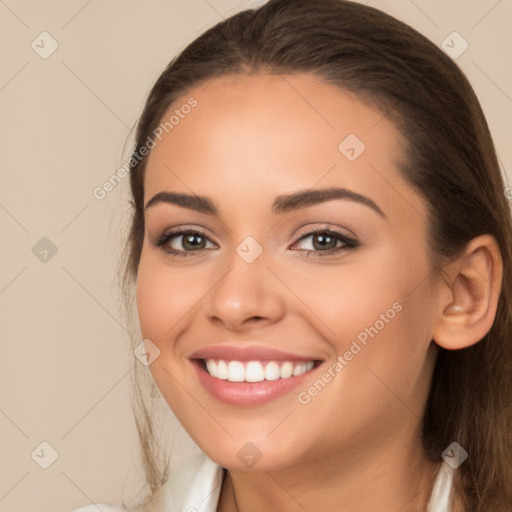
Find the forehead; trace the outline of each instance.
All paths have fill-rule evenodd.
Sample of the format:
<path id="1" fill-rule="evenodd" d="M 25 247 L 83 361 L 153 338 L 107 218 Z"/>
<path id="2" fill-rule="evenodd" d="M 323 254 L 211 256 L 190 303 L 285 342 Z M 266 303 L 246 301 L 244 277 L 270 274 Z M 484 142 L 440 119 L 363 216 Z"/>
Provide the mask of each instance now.
<path id="1" fill-rule="evenodd" d="M 355 95 L 310 75 L 275 75 L 258 73 L 251 75 L 232 75 L 220 77 L 192 89 L 175 101 L 162 118 L 163 133 L 148 157 L 145 182 L 145 201 L 165 188 L 202 195 L 217 195 L 248 205 L 247 201 L 258 203 L 265 194 L 279 195 L 293 189 L 320 186 L 342 186 L 377 198 L 383 204 L 396 202 L 396 194 L 414 194 L 397 172 L 404 142 L 400 133 L 381 111 L 365 103 Z M 193 108 L 183 107 L 191 103 L 191 99 L 196 102 Z M 173 117 L 174 124 L 167 122 Z"/>

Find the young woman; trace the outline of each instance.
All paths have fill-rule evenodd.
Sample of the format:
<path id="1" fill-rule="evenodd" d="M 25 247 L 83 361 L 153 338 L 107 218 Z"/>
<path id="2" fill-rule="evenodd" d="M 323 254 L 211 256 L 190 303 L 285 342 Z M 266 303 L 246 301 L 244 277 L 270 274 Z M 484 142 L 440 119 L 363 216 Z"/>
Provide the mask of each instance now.
<path id="1" fill-rule="evenodd" d="M 149 493 L 132 510 L 234 512 L 291 511 L 410 512 L 504 512 L 512 509 L 511 394 L 512 343 L 512 222 L 492 139 L 479 103 L 465 76 L 443 51 L 405 24 L 373 8 L 342 0 L 272 0 L 258 9 L 241 12 L 207 30 L 170 63 L 151 90 L 138 126 L 130 176 L 134 213 L 127 247 L 126 291 L 135 295 L 146 364 L 134 357 L 138 426 Z M 144 377 L 148 375 L 185 429 L 204 453 L 187 468 L 171 476 L 152 417 L 151 395 L 145 391 Z"/>

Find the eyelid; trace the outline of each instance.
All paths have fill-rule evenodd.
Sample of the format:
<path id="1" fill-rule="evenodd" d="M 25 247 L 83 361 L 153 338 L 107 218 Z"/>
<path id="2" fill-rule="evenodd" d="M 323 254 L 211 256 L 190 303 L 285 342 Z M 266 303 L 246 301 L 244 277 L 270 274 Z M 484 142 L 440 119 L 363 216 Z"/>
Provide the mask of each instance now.
<path id="1" fill-rule="evenodd" d="M 307 235 L 319 232 L 323 232 L 326 231 L 335 233 L 348 239 L 353 239 L 355 242 L 358 238 L 354 232 L 347 228 L 336 227 L 331 224 L 323 223 L 319 223 L 305 229 L 301 228 L 298 233 L 294 234 L 293 237 L 299 239 Z"/>
<path id="2" fill-rule="evenodd" d="M 215 237 L 209 233 L 211 232 L 207 228 L 199 227 L 192 225 L 182 225 L 163 230 L 160 235 L 156 235 L 154 242 L 156 242 L 160 239 L 162 239 L 171 235 L 181 235 L 185 233 L 190 232 L 200 234 L 207 238 L 213 242 L 217 245 L 219 245 L 214 239 Z"/>
<path id="3" fill-rule="evenodd" d="M 342 227 L 326 222 L 310 222 L 305 228 L 303 227 L 298 230 L 294 233 L 293 237 L 301 238 L 302 236 L 306 235 L 320 231 L 331 231 L 344 237 L 353 239 L 355 241 L 359 239 L 357 235 L 350 229 L 346 227 Z"/>

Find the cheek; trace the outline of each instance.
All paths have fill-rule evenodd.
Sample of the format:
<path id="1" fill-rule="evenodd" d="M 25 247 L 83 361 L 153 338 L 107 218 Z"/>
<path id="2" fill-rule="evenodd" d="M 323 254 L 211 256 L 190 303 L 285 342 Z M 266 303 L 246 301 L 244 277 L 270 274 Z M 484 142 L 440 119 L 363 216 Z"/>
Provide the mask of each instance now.
<path id="1" fill-rule="evenodd" d="M 175 356 L 176 340 L 187 327 L 187 314 L 198 300 L 194 285 L 190 280 L 186 281 L 183 274 L 164 264 L 160 258 L 143 249 L 137 275 L 136 298 L 139 321 L 142 338 L 151 340 L 160 350 L 159 356 L 148 366 L 152 376 L 166 401 L 172 410 L 186 410 L 185 405 L 181 404 L 182 392 L 179 382 L 186 382 L 186 377 Z"/>
<path id="2" fill-rule="evenodd" d="M 173 329 L 179 329 L 180 322 L 186 320 L 186 315 L 198 301 L 198 281 L 188 279 L 174 268 L 163 265 L 159 258 L 151 255 L 145 254 L 143 249 L 138 271 L 136 297 L 140 326 L 143 337 L 151 339 L 156 345 L 162 345 L 165 339 L 173 334 Z"/>
<path id="3" fill-rule="evenodd" d="M 314 284 L 311 279 L 295 279 L 297 296 L 304 297 L 310 312 L 310 320 L 330 344 L 335 357 L 344 355 L 352 371 L 369 378 L 368 369 L 373 368 L 395 381 L 397 365 L 404 371 L 408 371 L 411 379 L 420 371 L 429 345 L 433 316 L 426 305 L 432 303 L 434 292 L 428 279 L 429 265 L 424 253 L 409 254 L 406 262 L 398 246 L 390 244 L 357 256 L 353 264 L 341 265 L 333 273 L 333 266 L 316 270 Z"/>
<path id="4" fill-rule="evenodd" d="M 313 302 L 308 302 L 332 331 L 326 337 L 336 354 L 324 373 L 326 385 L 311 382 L 302 389 L 301 400 L 312 401 L 306 406 L 309 416 L 308 422 L 313 429 L 329 429 L 330 435 L 341 438 L 345 435 L 350 438 L 358 431 L 362 441 L 385 428 L 392 429 L 397 428 L 396 418 L 400 420 L 411 411 L 416 411 L 419 418 L 421 404 L 429 382 L 428 368 L 425 364 L 430 344 L 429 312 L 424 308 L 425 300 L 433 291 L 426 282 L 418 286 L 416 266 L 398 268 L 392 259 L 381 258 L 378 265 L 366 266 L 364 273 L 344 272 L 319 281 L 325 286 L 308 295 Z M 350 411 L 350 414 L 333 415 L 331 411 Z"/>
<path id="5" fill-rule="evenodd" d="M 396 256 L 388 246 L 377 248 L 371 248 L 367 252 L 355 254 L 337 267 L 330 266 L 317 267 L 313 275 L 291 278 L 294 283 L 294 290 L 298 296 L 304 300 L 311 312 L 311 319 L 338 353 L 347 350 L 352 340 L 358 336 L 364 341 L 366 331 L 376 324 L 379 331 L 389 330 L 389 325 L 398 321 L 404 298 L 404 281 L 409 279 L 406 273 L 399 270 L 396 264 Z"/>

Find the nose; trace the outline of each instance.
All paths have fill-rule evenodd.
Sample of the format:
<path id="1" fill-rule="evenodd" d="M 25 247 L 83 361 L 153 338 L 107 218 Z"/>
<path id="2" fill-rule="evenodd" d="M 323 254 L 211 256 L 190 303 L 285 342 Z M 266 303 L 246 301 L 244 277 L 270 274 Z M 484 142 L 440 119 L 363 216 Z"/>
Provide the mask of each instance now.
<path id="1" fill-rule="evenodd" d="M 278 321 L 284 314 L 284 305 L 283 288 L 272 272 L 267 267 L 265 259 L 261 256 L 251 263 L 247 263 L 236 253 L 230 261 L 230 266 L 222 275 L 206 298 L 206 313 L 211 321 L 222 325 L 227 329 L 234 331 L 243 331 L 250 327 L 270 325 Z"/>

